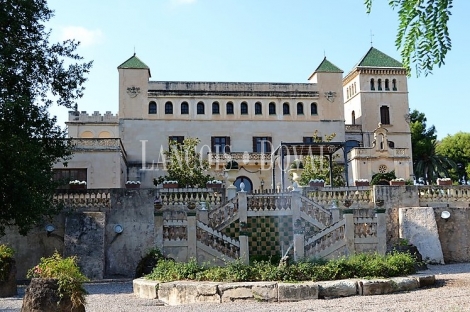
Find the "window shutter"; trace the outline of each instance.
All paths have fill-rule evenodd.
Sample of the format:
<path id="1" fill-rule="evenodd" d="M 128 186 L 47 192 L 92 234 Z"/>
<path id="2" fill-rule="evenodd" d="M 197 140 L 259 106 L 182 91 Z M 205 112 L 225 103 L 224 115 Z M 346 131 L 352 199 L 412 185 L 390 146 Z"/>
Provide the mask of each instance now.
<path id="1" fill-rule="evenodd" d="M 257 141 L 257 137 L 253 137 L 253 152 L 257 152 L 257 143 L 256 145 Z"/>

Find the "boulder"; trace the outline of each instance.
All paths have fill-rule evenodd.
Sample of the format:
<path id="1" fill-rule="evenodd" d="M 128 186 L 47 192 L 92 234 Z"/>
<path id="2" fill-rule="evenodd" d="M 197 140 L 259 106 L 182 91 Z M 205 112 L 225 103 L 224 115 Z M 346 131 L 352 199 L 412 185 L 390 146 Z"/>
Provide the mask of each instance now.
<path id="1" fill-rule="evenodd" d="M 81 312 L 85 312 L 85 307 L 83 304 L 73 307 L 71 299 L 67 297 L 60 298 L 58 290 L 58 284 L 56 279 L 51 279 L 33 278 L 26 289 L 23 301 L 21 312 L 55 312 L 60 311 Z"/>

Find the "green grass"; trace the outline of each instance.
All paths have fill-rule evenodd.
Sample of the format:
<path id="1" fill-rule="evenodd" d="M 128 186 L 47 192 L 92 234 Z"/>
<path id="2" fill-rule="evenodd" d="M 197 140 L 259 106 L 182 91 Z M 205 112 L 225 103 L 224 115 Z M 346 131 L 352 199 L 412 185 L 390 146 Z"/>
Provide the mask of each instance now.
<path id="1" fill-rule="evenodd" d="M 256 281 L 281 281 L 286 282 L 319 281 L 355 278 L 393 277 L 406 275 L 415 273 L 415 259 L 407 253 L 395 253 L 383 256 L 376 254 L 359 254 L 328 261 L 321 260 L 303 261 L 280 267 L 266 260 L 254 261 L 249 265 L 243 263 L 239 260 L 228 263 L 223 267 L 212 267 L 208 265 L 200 265 L 193 259 L 186 263 L 179 263 L 168 260 L 162 260 L 158 262 L 152 273 L 146 276 L 147 279 L 156 280 L 163 282 L 167 282 L 179 280 L 187 280 L 229 282 Z"/>

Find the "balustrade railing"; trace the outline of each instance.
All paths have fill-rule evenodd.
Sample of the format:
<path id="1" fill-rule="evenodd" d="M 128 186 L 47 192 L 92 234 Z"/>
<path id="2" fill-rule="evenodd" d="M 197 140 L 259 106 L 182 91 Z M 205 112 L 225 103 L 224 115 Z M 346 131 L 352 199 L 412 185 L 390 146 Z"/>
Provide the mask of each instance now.
<path id="1" fill-rule="evenodd" d="M 219 230 L 228 225 L 232 222 L 237 218 L 239 209 L 238 204 L 238 197 L 235 197 L 230 200 L 224 205 L 215 209 L 210 211 L 208 214 L 209 225 L 211 228 Z"/>
<path id="2" fill-rule="evenodd" d="M 425 207 L 427 203 L 438 202 L 445 203 L 454 202 L 470 202 L 470 186 L 458 185 L 451 185 L 447 186 L 437 185 L 424 185 L 420 186 L 417 186 L 420 205 Z"/>
<path id="3" fill-rule="evenodd" d="M 237 259 L 240 254 L 240 243 L 236 240 L 229 237 L 223 234 L 219 231 L 217 231 L 201 222 L 197 221 L 196 233 L 197 241 L 233 259 Z"/>
<path id="4" fill-rule="evenodd" d="M 355 238 L 364 238 L 377 237 L 377 222 L 376 218 L 354 217 L 354 230 Z"/>
<path id="5" fill-rule="evenodd" d="M 292 195 L 288 193 L 270 193 L 266 194 L 251 194 L 247 196 L 247 211 L 274 211 L 289 210 L 291 207 L 291 201 Z"/>
<path id="6" fill-rule="evenodd" d="M 214 207 L 220 206 L 223 202 L 225 196 L 223 191 L 217 192 L 211 189 L 201 188 L 177 188 L 167 189 L 163 188 L 158 190 L 158 194 L 161 200 L 163 207 L 169 207 L 173 208 L 178 207 L 186 207 L 191 202 L 197 203 L 206 202 L 206 208 L 210 209 Z"/>
<path id="7" fill-rule="evenodd" d="M 183 220 L 180 219 L 176 220 L 164 220 L 163 227 L 163 237 L 164 241 L 187 241 L 188 237 L 187 228 L 187 220 Z"/>
<path id="8" fill-rule="evenodd" d="M 346 223 L 344 219 L 342 219 L 329 227 L 321 231 L 306 241 L 304 248 L 305 256 L 308 257 L 314 256 L 317 257 L 325 256 L 321 253 L 338 242 L 345 245 L 345 235 Z"/>
<path id="9" fill-rule="evenodd" d="M 111 198 L 109 189 L 85 189 L 83 190 L 62 190 L 55 193 L 53 197 L 54 203 L 59 204 L 63 204 L 66 209 L 81 209 L 79 208 L 88 209 L 107 209 L 111 208 Z"/>
<path id="10" fill-rule="evenodd" d="M 361 187 L 346 187 L 324 188 L 317 190 L 312 190 L 304 187 L 304 196 L 324 207 L 330 207 L 334 203 L 339 207 L 344 206 L 348 208 L 364 207 L 373 208 L 374 204 L 372 198 L 372 186 L 365 186 Z"/>
<path id="11" fill-rule="evenodd" d="M 332 216 L 331 212 L 325 209 L 319 205 L 312 201 L 302 196 L 301 200 L 301 204 L 300 211 L 304 213 L 308 216 L 314 220 L 318 221 L 319 223 L 323 225 L 324 226 L 319 228 L 323 228 L 330 225 L 332 221 Z"/>

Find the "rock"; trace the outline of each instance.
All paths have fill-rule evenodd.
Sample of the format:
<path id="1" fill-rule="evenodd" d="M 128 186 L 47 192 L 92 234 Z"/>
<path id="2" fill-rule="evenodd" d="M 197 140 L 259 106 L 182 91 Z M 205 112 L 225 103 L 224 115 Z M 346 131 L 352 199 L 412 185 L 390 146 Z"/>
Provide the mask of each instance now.
<path id="1" fill-rule="evenodd" d="M 60 311 L 81 312 L 85 312 L 85 307 L 83 304 L 73 307 L 71 299 L 67 297 L 61 299 L 58 292 L 58 284 L 56 279 L 49 279 L 33 278 L 26 289 L 23 301 L 21 312 L 55 312 Z"/>
<path id="2" fill-rule="evenodd" d="M 0 280 L 0 298 L 9 297 L 11 297 L 17 295 L 17 291 L 16 272 L 17 274 L 16 264 L 15 260 L 11 259 L 9 262 L 8 266 L 9 268 L 8 273 L 4 280 Z"/>

